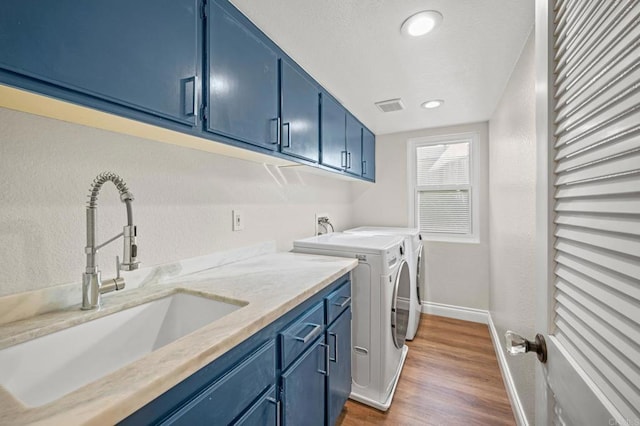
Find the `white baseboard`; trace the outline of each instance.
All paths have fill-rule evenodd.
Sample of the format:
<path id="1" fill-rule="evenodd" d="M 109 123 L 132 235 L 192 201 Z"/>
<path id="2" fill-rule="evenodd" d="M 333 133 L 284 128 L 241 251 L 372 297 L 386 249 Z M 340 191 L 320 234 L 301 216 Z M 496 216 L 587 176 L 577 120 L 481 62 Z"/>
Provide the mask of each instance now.
<path id="1" fill-rule="evenodd" d="M 478 323 L 487 324 L 488 320 L 488 311 L 472 308 L 429 302 L 423 301 L 421 311 L 424 313 L 474 322 Z"/>
<path id="2" fill-rule="evenodd" d="M 512 408 L 516 422 L 518 426 L 529 426 L 527 419 L 512 376 L 508 366 L 505 351 L 502 346 L 502 340 L 498 334 L 489 312 L 487 316 L 489 330 L 505 386 Z"/>

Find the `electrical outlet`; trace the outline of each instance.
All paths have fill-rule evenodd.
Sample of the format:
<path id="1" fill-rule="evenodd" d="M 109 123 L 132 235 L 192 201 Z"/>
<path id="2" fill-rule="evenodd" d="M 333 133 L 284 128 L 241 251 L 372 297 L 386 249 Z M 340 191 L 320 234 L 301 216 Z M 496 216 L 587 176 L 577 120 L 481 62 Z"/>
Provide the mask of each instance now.
<path id="1" fill-rule="evenodd" d="M 244 217 L 241 210 L 233 210 L 232 213 L 232 230 L 235 231 L 239 231 L 244 229 Z"/>
<path id="2" fill-rule="evenodd" d="M 319 221 L 322 217 L 323 218 L 329 219 L 329 214 L 327 213 L 316 213 L 315 215 L 314 228 L 314 235 L 317 235 L 321 233 L 325 233 L 327 232 L 325 228 L 323 226 L 319 225 Z"/>

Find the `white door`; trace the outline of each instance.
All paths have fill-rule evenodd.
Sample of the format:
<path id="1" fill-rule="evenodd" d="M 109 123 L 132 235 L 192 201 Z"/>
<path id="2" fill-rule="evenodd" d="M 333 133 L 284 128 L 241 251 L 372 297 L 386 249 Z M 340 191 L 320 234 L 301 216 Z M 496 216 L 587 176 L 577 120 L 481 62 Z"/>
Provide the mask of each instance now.
<path id="1" fill-rule="evenodd" d="M 548 352 L 546 364 L 538 363 L 536 374 L 536 423 L 541 425 L 560 424 L 589 425 L 640 425 L 640 0 L 536 0 L 537 134 L 538 141 L 537 236 L 537 328 L 545 335 Z"/>

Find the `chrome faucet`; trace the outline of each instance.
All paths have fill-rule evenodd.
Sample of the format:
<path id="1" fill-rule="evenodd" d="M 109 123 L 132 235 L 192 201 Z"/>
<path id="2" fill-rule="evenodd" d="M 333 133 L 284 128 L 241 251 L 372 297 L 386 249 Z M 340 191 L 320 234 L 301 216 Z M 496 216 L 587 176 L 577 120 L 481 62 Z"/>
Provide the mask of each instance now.
<path id="1" fill-rule="evenodd" d="M 86 211 L 87 244 L 85 248 L 86 258 L 86 269 L 83 275 L 82 292 L 82 310 L 89 310 L 99 308 L 101 304 L 101 295 L 116 290 L 122 290 L 125 286 L 124 278 L 120 277 L 120 270 L 130 271 L 138 268 L 136 236 L 136 227 L 133 223 L 131 203 L 134 199 L 123 179 L 113 172 L 103 172 L 95 178 L 90 189 L 90 193 Z M 127 225 L 123 227 L 123 232 L 101 244 L 96 245 L 97 200 L 99 192 L 103 184 L 110 180 L 118 189 L 121 201 L 126 204 L 127 216 Z M 123 263 L 116 257 L 117 277 L 112 279 L 101 281 L 101 274 L 96 263 L 96 254 L 99 249 L 116 240 L 122 236 L 124 240 Z"/>

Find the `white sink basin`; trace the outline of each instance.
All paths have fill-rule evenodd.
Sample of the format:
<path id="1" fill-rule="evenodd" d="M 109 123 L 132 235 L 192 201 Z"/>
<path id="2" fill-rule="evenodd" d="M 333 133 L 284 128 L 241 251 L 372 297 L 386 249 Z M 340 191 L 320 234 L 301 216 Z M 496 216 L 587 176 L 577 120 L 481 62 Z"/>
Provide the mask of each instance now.
<path id="1" fill-rule="evenodd" d="M 0 384 L 27 407 L 37 407 L 53 401 L 126 365 L 240 308 L 242 305 L 229 303 L 184 293 L 175 294 L 115 313 L 29 341 L 10 347 L 0 351 Z"/>

